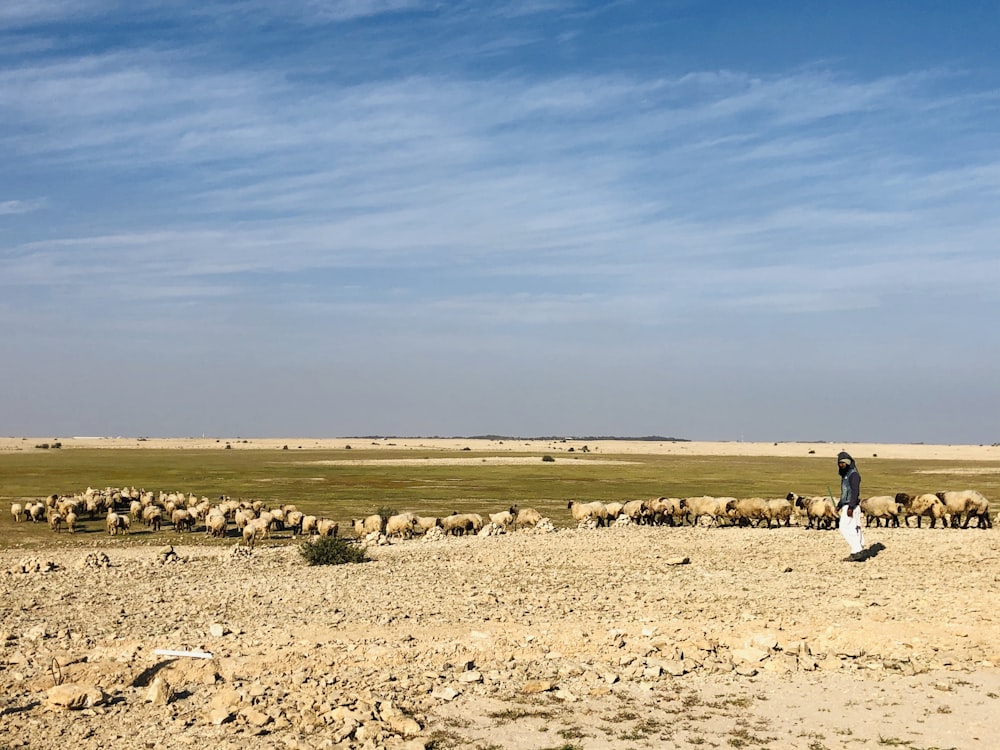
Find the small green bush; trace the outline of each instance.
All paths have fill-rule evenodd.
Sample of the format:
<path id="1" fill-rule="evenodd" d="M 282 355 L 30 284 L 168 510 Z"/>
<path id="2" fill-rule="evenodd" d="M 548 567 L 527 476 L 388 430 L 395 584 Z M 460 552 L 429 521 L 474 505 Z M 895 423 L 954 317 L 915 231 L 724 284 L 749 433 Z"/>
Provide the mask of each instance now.
<path id="1" fill-rule="evenodd" d="M 389 518 L 400 513 L 398 510 L 389 506 L 381 506 L 374 512 L 380 516 L 384 525 Z"/>
<path id="2" fill-rule="evenodd" d="M 554 462 L 555 460 L 552 456 L 548 455 L 544 455 L 541 460 L 544 462 Z"/>
<path id="3" fill-rule="evenodd" d="M 338 565 L 348 563 L 359 563 L 368 561 L 366 551 L 362 548 L 350 543 L 346 540 L 334 537 L 317 537 L 315 541 L 300 543 L 300 553 L 309 565 Z"/>

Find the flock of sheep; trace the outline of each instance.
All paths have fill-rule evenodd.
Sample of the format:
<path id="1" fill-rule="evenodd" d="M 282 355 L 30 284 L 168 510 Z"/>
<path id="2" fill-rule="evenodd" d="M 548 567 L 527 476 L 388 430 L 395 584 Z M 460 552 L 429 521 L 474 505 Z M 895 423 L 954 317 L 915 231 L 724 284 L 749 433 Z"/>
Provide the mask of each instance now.
<path id="1" fill-rule="evenodd" d="M 828 496 L 804 496 L 791 492 L 784 498 L 743 498 L 706 496 L 682 498 L 660 498 L 622 503 L 591 502 L 582 504 L 570 501 L 568 508 L 577 522 L 604 526 L 626 516 L 633 523 L 674 525 L 707 523 L 717 525 L 790 526 L 794 517 L 810 528 L 834 528 L 838 525 L 839 516 L 834 499 Z M 903 492 L 892 496 L 874 496 L 861 499 L 860 508 L 867 524 L 901 526 L 901 521 L 908 526 L 910 518 L 915 518 L 918 528 L 926 516 L 932 528 L 940 521 L 942 527 L 967 528 L 974 517 L 979 528 L 992 528 L 989 501 L 977 490 L 965 490 L 911 495 Z"/>
<path id="2" fill-rule="evenodd" d="M 208 536 L 228 537 L 231 524 L 248 547 L 276 531 L 291 531 L 293 536 L 338 536 L 339 524 L 331 519 L 303 513 L 290 503 L 273 509 L 260 500 L 251 501 L 222 498 L 215 502 L 189 493 L 158 493 L 130 488 L 93 490 L 70 496 L 51 495 L 43 501 L 10 506 L 15 521 L 46 521 L 53 531 L 75 531 L 80 518 L 103 516 L 108 535 L 126 533 L 137 523 L 158 532 L 166 521 L 177 531 L 193 531 L 200 523 Z M 567 503 L 576 524 L 595 527 L 626 523 L 650 525 L 690 525 L 790 526 L 793 518 L 811 528 L 835 528 L 839 519 L 833 498 L 789 494 L 784 498 L 687 497 L 611 502 Z M 989 502 L 979 491 L 969 490 L 910 495 L 906 493 L 864 498 L 859 505 L 867 524 L 900 526 L 915 517 L 917 528 L 926 517 L 932 529 L 939 521 L 942 526 L 967 528 L 973 518 L 978 528 L 992 528 Z M 504 532 L 538 526 L 545 519 L 537 509 L 513 506 L 503 511 L 485 515 L 456 512 L 444 517 L 424 516 L 409 512 L 352 520 L 351 529 L 359 539 L 374 534 L 406 539 L 430 533 L 460 535 Z"/>

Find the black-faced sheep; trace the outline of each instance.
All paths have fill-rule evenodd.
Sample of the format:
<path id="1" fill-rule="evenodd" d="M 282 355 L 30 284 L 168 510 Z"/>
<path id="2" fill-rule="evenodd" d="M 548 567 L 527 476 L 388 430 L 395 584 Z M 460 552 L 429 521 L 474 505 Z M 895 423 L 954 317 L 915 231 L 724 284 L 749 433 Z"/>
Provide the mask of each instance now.
<path id="1" fill-rule="evenodd" d="M 964 529 L 968 528 L 969 522 L 972 517 L 976 517 L 978 528 L 993 528 L 989 513 L 990 509 L 988 500 L 980 492 L 973 490 L 965 490 L 963 491 L 947 491 L 935 493 L 937 497 L 944 503 L 947 512 L 951 517 L 951 527 L 957 527 L 961 518 L 964 516 L 964 522 L 960 525 Z"/>
<path id="2" fill-rule="evenodd" d="M 839 522 L 839 515 L 834 502 L 830 497 L 814 496 L 810 497 L 797 495 L 791 491 L 785 498 L 793 505 L 796 512 L 807 518 L 807 528 L 826 529 L 836 528 Z"/>
<path id="3" fill-rule="evenodd" d="M 908 527 L 910 517 L 917 517 L 917 527 L 921 528 L 921 519 L 926 516 L 930 519 L 930 527 L 933 528 L 940 519 L 942 528 L 946 527 L 947 510 L 945 504 L 936 495 L 928 493 L 913 495 L 906 493 L 896 493 L 895 498 L 901 507 L 901 511 L 904 516 L 904 522 Z"/>
<path id="4" fill-rule="evenodd" d="M 673 526 L 683 522 L 688 513 L 687 500 L 683 498 L 658 497 L 645 501 L 643 506 L 648 522 L 657 525 L 667 524 Z"/>
<path id="5" fill-rule="evenodd" d="M 633 500 L 623 503 L 622 514 L 629 517 L 632 522 L 636 524 L 645 524 L 650 522 L 650 510 L 645 500 Z"/>
<path id="6" fill-rule="evenodd" d="M 762 498 L 740 498 L 728 501 L 726 505 L 726 513 L 732 522 L 741 526 L 758 525 L 768 520 L 768 508 L 767 501 Z"/>
<path id="7" fill-rule="evenodd" d="M 385 519 L 381 516 L 377 514 L 372 514 L 363 519 L 352 520 L 352 524 L 354 532 L 357 537 L 362 538 L 372 533 L 382 533 L 385 527 Z"/>

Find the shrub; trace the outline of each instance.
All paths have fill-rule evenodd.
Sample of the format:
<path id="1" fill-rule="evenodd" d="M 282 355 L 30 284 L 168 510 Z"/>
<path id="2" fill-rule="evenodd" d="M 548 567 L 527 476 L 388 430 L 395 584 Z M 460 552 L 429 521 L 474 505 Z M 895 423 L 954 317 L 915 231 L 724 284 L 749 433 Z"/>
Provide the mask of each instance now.
<path id="1" fill-rule="evenodd" d="M 544 455 L 541 460 L 544 462 L 554 462 L 555 460 L 552 456 L 548 455 Z"/>
<path id="2" fill-rule="evenodd" d="M 394 516 L 399 514 L 399 511 L 389 506 L 383 506 L 377 509 L 375 513 L 380 516 L 384 525 L 390 517 Z"/>
<path id="3" fill-rule="evenodd" d="M 318 537 L 315 541 L 300 543 L 300 551 L 303 557 L 309 565 L 338 565 L 348 563 L 359 563 L 368 561 L 366 551 L 362 548 L 352 544 L 346 540 L 334 537 Z"/>

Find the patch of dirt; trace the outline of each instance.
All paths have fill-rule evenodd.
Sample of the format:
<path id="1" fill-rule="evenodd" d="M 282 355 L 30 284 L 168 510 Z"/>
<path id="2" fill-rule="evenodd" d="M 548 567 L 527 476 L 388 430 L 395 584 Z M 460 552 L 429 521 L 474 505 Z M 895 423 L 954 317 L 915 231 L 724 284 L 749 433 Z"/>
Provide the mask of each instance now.
<path id="1" fill-rule="evenodd" d="M 873 746 L 991 748 L 1000 719 L 999 536 L 990 529 L 867 529 L 876 554 L 864 563 L 845 563 L 846 545 L 837 533 L 804 529 L 624 527 L 401 542 L 370 549 L 371 563 L 330 567 L 306 567 L 296 546 L 259 547 L 250 554 L 216 547 L 119 547 L 109 539 L 90 547 L 0 552 L 0 747 L 148 748 L 164 746 L 230 748 L 660 748 L 715 747 L 830 748 Z M 56 683 L 80 689 L 82 709 L 57 708 Z M 212 659 L 156 655 L 156 649 L 210 652 Z"/>

